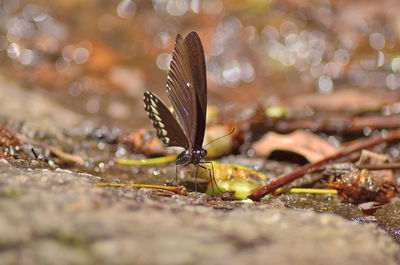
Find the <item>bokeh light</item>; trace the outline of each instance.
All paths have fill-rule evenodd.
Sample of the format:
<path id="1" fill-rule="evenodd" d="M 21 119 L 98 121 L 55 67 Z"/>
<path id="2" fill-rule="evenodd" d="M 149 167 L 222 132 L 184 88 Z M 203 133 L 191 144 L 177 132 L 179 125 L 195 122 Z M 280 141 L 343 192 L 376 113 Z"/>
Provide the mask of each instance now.
<path id="1" fill-rule="evenodd" d="M 223 87 L 245 93 L 251 89 L 264 96 L 285 93 L 283 88 L 297 92 L 296 87 L 301 87 L 302 92 L 333 93 L 337 90 L 345 88 L 358 89 L 375 88 L 396 91 L 400 86 L 399 29 L 393 14 L 400 9 L 400 4 L 393 4 L 393 10 L 387 13 L 355 3 L 322 1 L 308 2 L 255 1 L 233 2 L 222 0 L 154 0 L 150 1 L 130 0 L 107 1 L 100 4 L 91 1 L 78 4 L 74 1 L 58 2 L 19 0 L 3 0 L 0 5 L 0 60 L 5 74 L 24 80 L 34 80 L 41 86 L 48 87 L 49 91 L 64 90 L 67 95 L 83 101 L 76 105 L 85 111 L 98 114 L 113 109 L 123 116 L 124 110 L 104 104 L 101 98 L 111 91 L 126 95 L 126 100 L 139 99 L 142 92 L 149 87 L 161 87 L 166 84 L 160 73 L 169 69 L 174 39 L 177 33 L 184 35 L 191 31 L 197 31 L 203 41 L 211 90 L 219 91 Z M 378 4 L 369 3 L 373 8 Z M 354 5 L 358 11 L 354 13 Z"/>
<path id="2" fill-rule="evenodd" d="M 158 68 L 162 70 L 167 70 L 169 69 L 169 65 L 172 58 L 172 55 L 168 53 L 161 53 L 157 58 L 156 63 Z"/>
<path id="3" fill-rule="evenodd" d="M 131 0 L 124 0 L 120 2 L 117 7 L 117 14 L 122 18 L 129 18 L 135 15 L 136 11 L 136 7 L 135 3 Z"/>

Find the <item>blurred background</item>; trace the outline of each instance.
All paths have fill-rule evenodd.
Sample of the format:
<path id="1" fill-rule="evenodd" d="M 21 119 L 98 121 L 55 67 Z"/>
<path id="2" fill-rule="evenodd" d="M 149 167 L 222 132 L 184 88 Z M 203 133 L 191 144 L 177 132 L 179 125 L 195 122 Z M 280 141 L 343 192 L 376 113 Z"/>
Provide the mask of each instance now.
<path id="1" fill-rule="evenodd" d="M 82 0 L 54 1 L 0 0 L 0 74 L 17 81 L 29 89 L 48 94 L 51 98 L 67 107 L 111 126 L 117 126 L 128 130 L 150 125 L 143 109 L 142 97 L 144 91 L 151 90 L 165 99 L 165 83 L 174 40 L 177 33 L 186 34 L 191 31 L 197 31 L 202 40 L 206 54 L 208 77 L 209 99 L 211 103 L 242 111 L 260 104 L 265 106 L 278 104 L 305 94 L 330 94 L 345 89 L 360 91 L 376 91 L 396 95 L 400 84 L 400 54 L 398 37 L 400 33 L 400 2 L 395 0 L 376 1 L 358 0 L 349 1 L 325 0 L 306 1 L 292 0 L 283 1 L 245 0 Z M 400 105 L 396 107 L 391 111 L 400 112 Z"/>

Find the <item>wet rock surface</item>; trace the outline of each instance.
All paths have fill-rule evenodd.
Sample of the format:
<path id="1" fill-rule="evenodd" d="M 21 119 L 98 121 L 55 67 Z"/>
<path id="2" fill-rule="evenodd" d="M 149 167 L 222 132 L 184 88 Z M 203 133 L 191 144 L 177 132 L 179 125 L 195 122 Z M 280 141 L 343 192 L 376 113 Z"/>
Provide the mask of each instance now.
<path id="1" fill-rule="evenodd" d="M 398 264 L 400 249 L 392 238 L 372 224 L 358 224 L 330 214 L 318 214 L 311 211 L 298 211 L 284 208 L 280 205 L 257 204 L 242 202 L 223 202 L 198 193 L 193 193 L 188 196 L 172 195 L 165 197 L 158 191 L 144 189 L 116 188 L 105 188 L 94 185 L 101 179 L 91 175 L 74 173 L 65 170 L 27 169 L 16 168 L 5 160 L 0 160 L 0 243 L 2 264 L 241 264 L 245 263 L 260 264 L 341 264 Z"/>
<path id="2" fill-rule="evenodd" d="M 385 232 L 395 235 L 398 228 L 398 204 L 396 200 L 378 210 L 376 216 L 369 219 L 355 206 L 340 203 L 335 210 L 324 198 L 321 203 L 312 196 L 285 195 L 273 200 L 266 198 L 260 203 L 233 201 L 224 201 L 199 193 L 191 193 L 187 196 L 181 196 L 161 191 L 146 189 L 99 187 L 95 183 L 112 181 L 119 182 L 117 176 L 110 176 L 106 179 L 94 175 L 49 167 L 41 160 L 25 160 L 9 158 L 0 160 L 0 264 L 245 264 L 400 264 L 400 248 L 394 239 Z M 54 103 L 44 95 L 33 93 L 0 78 L 0 116 L 3 123 L 27 137 L 44 140 L 54 145 L 67 146 L 76 143 L 68 135 L 82 131 L 82 123 L 87 122 L 83 117 Z M 349 221 L 331 212 L 341 214 L 352 221 L 355 215 L 360 223 Z M 135 174 L 145 174 L 140 168 Z M 79 145 L 68 151 L 79 150 Z"/>

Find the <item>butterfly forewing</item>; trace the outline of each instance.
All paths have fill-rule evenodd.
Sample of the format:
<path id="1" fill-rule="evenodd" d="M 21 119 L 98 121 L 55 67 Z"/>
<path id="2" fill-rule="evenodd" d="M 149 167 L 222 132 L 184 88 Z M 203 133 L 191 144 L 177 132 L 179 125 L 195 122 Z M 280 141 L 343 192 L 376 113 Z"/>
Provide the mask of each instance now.
<path id="1" fill-rule="evenodd" d="M 195 97 L 193 91 L 194 90 L 189 87 L 193 85 L 191 69 L 188 58 L 189 56 L 182 37 L 178 34 L 176 38 L 175 44 L 170 65 L 170 69 L 168 73 L 167 86 L 167 95 L 173 106 L 175 115 L 176 115 L 189 142 L 189 148 L 193 147 L 191 139 L 191 133 L 189 129 L 195 126 L 196 109 L 192 106 L 195 106 Z"/>
<path id="2" fill-rule="evenodd" d="M 189 56 L 189 60 L 192 71 L 192 78 L 196 95 L 197 107 L 197 129 L 195 141 L 195 148 L 202 148 L 206 123 L 207 94 L 206 67 L 205 63 L 204 52 L 201 41 L 199 37 L 196 32 L 190 32 L 185 39 L 185 45 L 187 48 Z"/>
<path id="3" fill-rule="evenodd" d="M 189 148 L 201 150 L 204 136 L 207 98 L 204 53 L 199 37 L 195 32 L 191 32 L 184 41 L 180 35 L 177 36 L 170 66 L 167 83 L 167 93 L 184 132 L 189 141 Z"/>
<path id="4" fill-rule="evenodd" d="M 182 147 L 186 149 L 189 145 L 188 141 L 182 129 L 170 111 L 166 106 L 157 96 L 150 92 L 145 92 L 144 97 L 145 109 L 155 129 L 158 137 L 162 142 L 168 146 L 178 146 Z"/>

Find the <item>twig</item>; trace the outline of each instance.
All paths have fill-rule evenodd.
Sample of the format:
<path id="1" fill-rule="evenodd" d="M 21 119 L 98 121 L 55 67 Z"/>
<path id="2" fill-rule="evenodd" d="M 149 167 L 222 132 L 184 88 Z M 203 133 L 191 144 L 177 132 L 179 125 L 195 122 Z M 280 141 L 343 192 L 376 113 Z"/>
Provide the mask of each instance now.
<path id="1" fill-rule="evenodd" d="M 298 193 L 315 194 L 336 194 L 338 193 L 336 189 L 323 189 L 305 188 L 292 188 L 288 191 L 291 193 Z"/>
<path id="2" fill-rule="evenodd" d="M 350 146 L 344 148 L 335 154 L 313 163 L 306 164 L 306 165 L 294 171 L 279 178 L 247 196 L 254 201 L 259 201 L 262 197 L 278 188 L 291 182 L 294 180 L 299 178 L 311 170 L 321 166 L 331 161 L 351 154 L 358 151 L 386 142 L 394 140 L 400 138 L 400 128 L 384 135 L 372 137 L 365 138 Z"/>
<path id="3" fill-rule="evenodd" d="M 294 131 L 298 129 L 306 129 L 310 128 L 314 131 L 336 132 L 347 133 L 361 132 L 367 127 L 373 129 L 395 129 L 400 127 L 400 118 L 397 114 L 397 116 L 380 116 L 358 117 L 321 117 L 312 119 L 286 120 L 279 120 L 269 124 L 266 129 L 272 130 L 281 133 L 286 133 Z"/>
<path id="4" fill-rule="evenodd" d="M 165 156 L 154 158 L 150 158 L 138 160 L 124 159 L 117 159 L 116 162 L 120 164 L 127 165 L 150 165 L 155 164 L 168 163 L 176 160 L 176 155 L 171 155 L 169 156 Z"/>
<path id="5" fill-rule="evenodd" d="M 354 165 L 356 168 L 363 169 L 373 170 L 388 169 L 400 169 L 400 163 L 386 163 L 382 164 L 378 164 L 374 165 L 370 164 L 366 164 Z"/>
<path id="6" fill-rule="evenodd" d="M 42 142 L 36 141 L 19 134 L 17 134 L 17 139 L 22 142 L 29 143 L 33 145 L 39 146 L 44 149 L 48 149 L 50 151 L 55 155 L 65 161 L 68 161 L 75 162 L 78 164 L 82 165 L 86 162 L 85 161 L 82 157 L 75 155 L 69 154 L 64 152 L 60 149 Z"/>
<path id="7" fill-rule="evenodd" d="M 97 186 L 101 186 L 102 187 L 106 186 L 117 187 L 124 187 L 143 188 L 148 188 L 164 190 L 170 191 L 176 193 L 176 194 L 185 195 L 187 194 L 187 191 L 185 187 L 183 186 L 164 186 L 145 184 L 133 184 L 113 183 L 96 183 Z"/>

